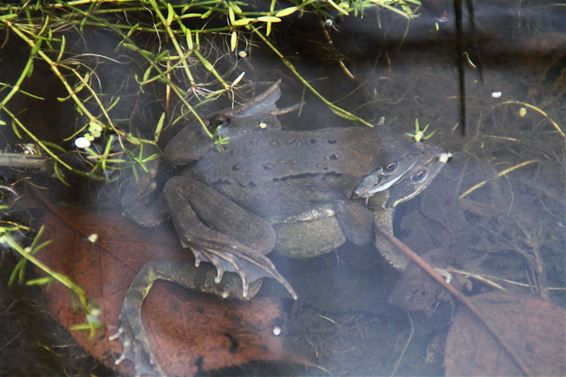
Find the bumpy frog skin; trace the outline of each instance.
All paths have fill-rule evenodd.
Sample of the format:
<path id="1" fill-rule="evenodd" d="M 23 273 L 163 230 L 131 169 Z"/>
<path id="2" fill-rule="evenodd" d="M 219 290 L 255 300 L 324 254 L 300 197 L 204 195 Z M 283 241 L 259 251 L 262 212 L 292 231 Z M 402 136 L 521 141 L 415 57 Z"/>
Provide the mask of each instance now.
<path id="1" fill-rule="evenodd" d="M 127 359 L 135 361 L 136 375 L 147 374 L 163 375 L 153 356 L 141 319 L 141 306 L 154 281 L 160 279 L 172 281 L 184 286 L 225 297 L 252 298 L 259 290 L 262 278 L 270 277 L 282 284 L 293 298 L 297 299 L 294 290 L 266 256 L 272 250 L 293 257 L 310 257 L 333 251 L 347 240 L 357 245 L 364 245 L 374 241 L 384 256 L 397 268 L 405 268 L 407 261 L 395 252 L 392 246 L 375 236 L 374 227 L 392 231 L 392 212 L 395 206 L 414 197 L 428 186 L 444 165 L 440 158 L 442 151 L 435 147 L 412 142 L 408 139 L 382 134 L 382 130 L 359 127 L 329 128 L 312 131 L 284 131 L 275 115 L 280 112 L 275 105 L 280 96 L 279 82 L 241 108 L 222 111 L 209 118 L 230 142 L 219 152 L 198 125 L 191 125 L 180 131 L 164 149 L 165 158 L 177 167 L 185 166 L 178 175 L 168 180 L 157 200 L 146 205 L 126 194 L 123 199 L 126 215 L 141 225 L 155 225 L 171 218 L 182 246 L 193 251 L 196 266 L 206 261 L 215 267 L 184 266 L 169 262 L 152 262 L 143 268 L 132 283 L 124 301 L 120 317 L 121 326 L 116 336 L 121 338 L 125 348 L 118 362 Z"/>

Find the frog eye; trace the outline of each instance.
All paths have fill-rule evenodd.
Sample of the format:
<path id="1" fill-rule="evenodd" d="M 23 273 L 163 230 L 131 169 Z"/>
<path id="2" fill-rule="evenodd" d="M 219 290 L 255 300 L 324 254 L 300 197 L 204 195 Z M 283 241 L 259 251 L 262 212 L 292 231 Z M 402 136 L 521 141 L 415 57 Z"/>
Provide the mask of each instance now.
<path id="1" fill-rule="evenodd" d="M 414 183 L 420 183 L 424 181 L 427 177 L 428 174 L 426 169 L 422 169 L 413 175 L 411 178 Z"/>
<path id="2" fill-rule="evenodd" d="M 392 172 L 397 168 L 398 164 L 397 162 L 391 162 L 383 168 L 383 171 L 387 173 L 391 173 Z"/>

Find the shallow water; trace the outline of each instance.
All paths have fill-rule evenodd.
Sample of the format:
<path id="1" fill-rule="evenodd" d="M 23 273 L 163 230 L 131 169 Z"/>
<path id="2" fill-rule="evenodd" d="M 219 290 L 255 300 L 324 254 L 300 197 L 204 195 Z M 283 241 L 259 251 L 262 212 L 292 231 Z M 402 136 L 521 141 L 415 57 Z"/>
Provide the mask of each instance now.
<path id="1" fill-rule="evenodd" d="M 466 117 L 465 130 L 460 120 L 458 75 L 453 17 L 436 31 L 434 16 L 426 12 L 409 25 L 396 15 L 368 11 L 362 19 L 332 18 L 332 25 L 321 26 L 319 18 L 310 14 L 274 28 L 275 42 L 303 75 L 331 101 L 398 134 L 414 132 L 415 118 L 436 132 L 427 143 L 438 145 L 455 155 L 428 189 L 396 211 L 395 234 L 437 267 L 452 268 L 455 279 L 466 292 L 475 294 L 491 290 L 486 284 L 468 276 L 479 275 L 503 285 L 510 292 L 545 298 L 564 306 L 566 232 L 564 148 L 566 64 L 564 10 L 557 2 L 516 4 L 504 1 L 475 3 L 476 34 L 470 34 L 468 17 L 464 17 L 464 49 L 470 53 L 470 64 L 464 65 Z M 419 277 L 394 271 L 372 247 L 359 248 L 348 243 L 333 253 L 314 259 L 295 261 L 273 255 L 274 262 L 302 299 L 290 308 L 285 343 L 290 350 L 309 358 L 335 375 L 404 375 L 442 375 L 442 358 L 432 350 L 431 341 L 448 330 L 455 304 L 436 291 L 425 291 Z M 63 333 L 46 313 L 38 288 L 11 290 L 6 287 L 6 277 L 14 264 L 13 256 L 3 256 L 0 266 L 4 278 L 0 287 L 0 376 L 54 375 L 59 371 L 78 376 L 112 374 L 72 346 L 68 336 L 61 338 L 52 335 Z M 250 58 L 240 59 L 239 65 L 251 64 L 250 74 L 256 81 L 283 79 L 281 107 L 303 100 L 306 104 L 300 112 L 281 116 L 283 127 L 301 129 L 348 125 L 311 94 L 266 50 L 258 47 Z M 129 124 L 152 123 L 160 114 L 152 93 L 137 97 L 130 86 L 115 81 L 128 69 L 121 65 L 102 73 L 100 80 L 128 98 L 122 114 L 132 114 Z M 30 121 L 37 121 L 40 137 L 59 142 L 74 125 L 63 106 L 54 101 L 28 111 Z M 116 205 L 115 185 L 106 188 L 82 183 L 70 191 L 70 202 L 111 207 Z M 328 375 L 325 371 L 288 366 L 256 365 L 220 373 L 239 375 Z M 12 53 L 16 61 L 22 58 L 19 49 L 10 46 L 1 58 L 4 66 Z M 112 55 L 112 39 L 95 46 L 101 52 Z M 3 142 L 10 143 L 14 138 L 5 127 L 1 130 Z M 48 96 L 49 86 L 39 81 L 37 90 Z M 417 302 L 411 294 L 422 289 L 425 300 Z M 17 173 L 1 168 L 7 183 Z M 93 31 L 84 34 L 93 45 L 98 35 Z M 356 78 L 351 80 L 340 65 L 342 61 Z M 68 363 L 78 356 L 86 366 Z M 267 281 L 266 292 L 279 290 Z M 38 66 L 35 71 L 48 74 L 46 67 Z M 50 124 L 66 124 L 53 132 Z M 334 44 L 327 44 L 324 27 Z M 39 367 L 28 368 L 31 361 Z"/>

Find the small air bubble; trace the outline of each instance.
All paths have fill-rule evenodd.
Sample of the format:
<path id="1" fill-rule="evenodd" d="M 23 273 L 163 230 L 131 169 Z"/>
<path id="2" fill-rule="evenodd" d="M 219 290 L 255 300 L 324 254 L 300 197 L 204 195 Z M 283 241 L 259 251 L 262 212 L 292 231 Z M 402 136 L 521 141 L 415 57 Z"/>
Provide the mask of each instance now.
<path id="1" fill-rule="evenodd" d="M 438 161 L 442 163 L 446 163 L 454 156 L 450 153 L 441 153 L 438 157 Z"/>
<path id="2" fill-rule="evenodd" d="M 87 148 L 91 146 L 91 143 L 87 138 L 83 137 L 78 137 L 80 138 L 75 139 L 74 143 L 77 148 L 83 149 Z"/>

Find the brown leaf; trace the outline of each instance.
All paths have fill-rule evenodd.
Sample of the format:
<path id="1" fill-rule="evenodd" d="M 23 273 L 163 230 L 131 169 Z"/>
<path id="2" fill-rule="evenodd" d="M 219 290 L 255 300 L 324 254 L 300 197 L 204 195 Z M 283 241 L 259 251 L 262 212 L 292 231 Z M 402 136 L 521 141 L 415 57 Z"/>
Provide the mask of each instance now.
<path id="1" fill-rule="evenodd" d="M 549 302 L 529 297 L 496 292 L 475 296 L 471 298 L 486 319 L 507 342 L 533 375 L 558 376 L 566 376 L 566 315 L 565 311 Z M 523 375 L 507 354 L 495 340 L 467 309 L 461 309 L 458 313 L 448 334 L 445 351 L 446 375 L 479 375 L 502 376 Z"/>
<path id="2" fill-rule="evenodd" d="M 278 302 L 267 298 L 258 298 L 246 303 L 232 302 L 189 292 L 170 283 L 157 282 L 145 301 L 143 313 L 153 350 L 166 373 L 170 375 L 191 376 L 199 369 L 205 371 L 242 364 L 257 360 L 302 360 L 285 354 L 281 345 L 281 339 L 272 335 L 273 326 L 283 326 L 286 318 Z M 47 229 L 45 237 L 53 240 L 51 246 L 40 253 L 41 259 L 53 269 L 66 275 L 85 290 L 89 299 L 97 303 L 102 311 L 101 319 L 106 325 L 105 331 L 100 331 L 96 339 L 90 339 L 86 332 L 71 331 L 79 344 L 95 357 L 112 367 L 122 347 L 118 341 L 109 341 L 108 337 L 116 331 L 118 315 L 126 290 L 140 268 L 149 260 L 170 260 L 182 262 L 191 261 L 190 253 L 179 246 L 175 234 L 164 229 L 150 230 L 133 225 L 116 213 L 88 213 L 75 210 L 60 211 L 66 223 L 49 212 L 44 219 Z M 66 328 L 84 322 L 84 314 L 73 309 L 71 292 L 58 284 L 53 284 L 46 292 L 49 308 Z M 89 242 L 83 234 L 97 233 L 99 238 L 96 244 Z M 129 362 L 124 362 L 119 368 L 122 372 L 131 373 L 133 369 Z M 83 235 L 69 226 L 69 222 L 81 228 Z"/>

